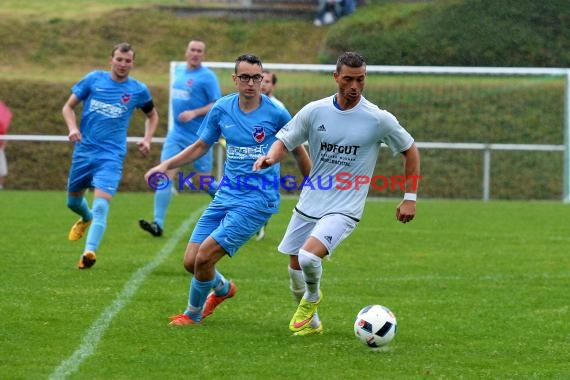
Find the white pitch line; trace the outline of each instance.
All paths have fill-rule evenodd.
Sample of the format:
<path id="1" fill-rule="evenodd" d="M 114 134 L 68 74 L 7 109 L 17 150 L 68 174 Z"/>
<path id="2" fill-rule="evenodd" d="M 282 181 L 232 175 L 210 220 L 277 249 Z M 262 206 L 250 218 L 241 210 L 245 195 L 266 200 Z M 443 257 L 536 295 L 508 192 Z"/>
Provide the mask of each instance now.
<path id="1" fill-rule="evenodd" d="M 113 319 L 130 301 L 136 293 L 148 275 L 168 257 L 180 240 L 187 232 L 190 227 L 196 220 L 198 216 L 203 210 L 203 208 L 190 215 L 190 217 L 184 221 L 165 245 L 157 254 L 154 259 L 145 266 L 137 270 L 126 284 L 118 296 L 111 305 L 107 307 L 91 326 L 82 340 L 81 344 L 70 357 L 61 362 L 48 379 L 54 380 L 64 379 L 78 370 L 82 362 L 94 353 L 103 335 Z"/>

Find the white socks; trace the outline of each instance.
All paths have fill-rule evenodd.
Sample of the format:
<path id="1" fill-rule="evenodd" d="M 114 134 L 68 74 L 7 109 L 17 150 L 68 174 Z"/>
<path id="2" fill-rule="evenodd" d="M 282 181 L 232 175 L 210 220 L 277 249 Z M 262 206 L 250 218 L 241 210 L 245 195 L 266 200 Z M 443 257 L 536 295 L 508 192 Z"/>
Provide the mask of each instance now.
<path id="1" fill-rule="evenodd" d="M 304 298 L 313 303 L 319 299 L 319 294 L 318 294 L 322 272 L 322 262 L 321 258 L 305 250 L 301 249 L 298 256 L 299 263 L 302 269 L 306 288 Z"/>
<path id="2" fill-rule="evenodd" d="M 304 295 L 306 299 L 310 301 L 315 301 L 319 299 L 318 291 L 320 283 L 320 279 L 322 272 L 321 259 L 317 256 L 304 250 L 300 250 L 299 257 L 299 263 L 301 264 L 302 270 L 296 270 L 288 267 L 290 278 L 290 290 L 298 304 Z M 320 326 L 320 320 L 317 312 L 315 313 L 311 322 L 311 327 L 316 328 Z M 309 298 L 311 295 L 309 289 L 313 288 L 314 296 L 313 294 L 314 299 Z M 313 284 L 306 284 L 306 280 L 308 277 Z"/>

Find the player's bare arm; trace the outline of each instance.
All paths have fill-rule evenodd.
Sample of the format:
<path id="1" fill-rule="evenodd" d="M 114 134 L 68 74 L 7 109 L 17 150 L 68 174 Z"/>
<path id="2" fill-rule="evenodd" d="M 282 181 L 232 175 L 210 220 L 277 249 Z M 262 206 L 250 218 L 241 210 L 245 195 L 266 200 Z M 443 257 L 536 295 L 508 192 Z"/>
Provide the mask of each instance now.
<path id="1" fill-rule="evenodd" d="M 76 115 L 74 110 L 76 106 L 79 102 L 79 100 L 75 94 L 71 94 L 67 101 L 64 105 L 62 110 L 62 114 L 67 126 L 69 131 L 68 138 L 70 142 L 76 142 L 81 140 L 81 134 L 79 129 L 77 125 L 77 120 Z"/>
<path id="2" fill-rule="evenodd" d="M 414 198 L 417 193 L 418 184 L 420 176 L 420 156 L 418 148 L 414 143 L 409 149 L 403 152 L 404 160 L 404 169 L 406 178 L 405 191 L 406 195 L 405 198 Z M 406 223 L 411 221 L 414 219 L 416 212 L 416 199 L 405 199 L 401 201 L 396 210 L 396 217 L 399 222 Z"/>
<path id="3" fill-rule="evenodd" d="M 278 140 L 274 142 L 266 156 L 260 156 L 253 165 L 253 170 L 256 171 L 269 167 L 282 160 L 289 152 L 281 140 Z"/>
<path id="4" fill-rule="evenodd" d="M 190 121 L 197 117 L 206 115 L 209 110 L 211 109 L 214 104 L 214 102 L 212 102 L 202 107 L 191 110 L 187 110 L 183 112 L 179 113 L 178 120 L 185 123 L 186 122 Z"/>
<path id="5" fill-rule="evenodd" d="M 137 142 L 138 149 L 145 157 L 149 154 L 151 146 L 152 138 L 158 126 L 159 119 L 158 113 L 154 107 L 151 111 L 146 114 L 145 127 L 145 132 L 144 137 L 142 141 Z"/>
<path id="6" fill-rule="evenodd" d="M 154 173 L 159 172 L 165 172 L 169 170 L 178 168 L 185 164 L 190 163 L 200 157 L 207 152 L 210 147 L 211 146 L 204 141 L 205 140 L 199 139 L 197 141 L 189 146 L 184 150 L 171 158 L 162 162 L 145 173 L 145 180 L 148 181 L 150 176 Z"/>

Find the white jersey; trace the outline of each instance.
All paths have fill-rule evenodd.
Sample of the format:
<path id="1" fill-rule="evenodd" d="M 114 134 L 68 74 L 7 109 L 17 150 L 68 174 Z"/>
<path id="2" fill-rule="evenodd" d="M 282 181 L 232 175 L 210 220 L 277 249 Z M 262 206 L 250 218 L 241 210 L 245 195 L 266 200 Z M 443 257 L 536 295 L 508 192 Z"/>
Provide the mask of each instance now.
<path id="1" fill-rule="evenodd" d="M 303 187 L 296 209 L 300 214 L 310 218 L 318 219 L 328 214 L 341 213 L 358 221 L 361 217 L 376 163 L 381 143 L 388 145 L 394 154 L 408 150 L 415 141 L 390 112 L 380 109 L 375 105 L 362 97 L 356 106 L 348 110 L 339 110 L 333 103 L 335 95 L 310 103 L 301 109 L 276 135 L 284 144 L 289 151 L 308 140 L 312 167 L 309 178 L 297 182 L 297 187 Z"/>

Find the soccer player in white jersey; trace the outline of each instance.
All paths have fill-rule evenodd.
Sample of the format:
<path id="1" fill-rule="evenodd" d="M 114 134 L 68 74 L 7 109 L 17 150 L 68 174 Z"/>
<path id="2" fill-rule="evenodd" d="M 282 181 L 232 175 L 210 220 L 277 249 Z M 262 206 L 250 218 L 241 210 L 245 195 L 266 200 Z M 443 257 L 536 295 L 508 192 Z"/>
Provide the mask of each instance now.
<path id="1" fill-rule="evenodd" d="M 392 114 L 377 107 L 362 96 L 366 75 L 366 63 L 361 55 L 347 51 L 338 58 L 333 76 L 338 88 L 337 94 L 310 103 L 301 109 L 295 116 L 277 135 L 277 139 L 266 156 L 260 157 L 254 165 L 253 170 L 265 170 L 280 162 L 292 149 L 308 141 L 312 167 L 308 182 L 303 188 L 286 232 L 278 248 L 279 252 L 290 255 L 289 269 L 291 290 L 300 303 L 288 326 L 295 335 L 311 335 L 323 333 L 323 326 L 317 313 L 317 308 L 323 298 L 320 289 L 323 258 L 331 255 L 336 247 L 353 232 L 362 215 L 370 183 L 364 184 L 364 178 L 372 178 L 381 143 L 387 144 L 395 154 L 402 153 L 406 178 L 404 198 L 396 208 L 396 219 L 404 223 L 410 222 L 416 214 L 416 195 L 420 169 L 420 159 L 418 150 L 411 135 L 403 128 Z M 356 177 L 360 179 L 357 187 Z"/>
<path id="2" fill-rule="evenodd" d="M 154 173 L 177 168 L 197 159 L 207 152 L 209 148 L 223 136 L 226 141 L 226 151 L 225 172 L 214 198 L 196 224 L 185 252 L 184 261 L 185 269 L 194 275 L 190 284 L 187 307 L 183 313 L 171 317 L 171 326 L 199 324 L 202 319 L 210 315 L 221 302 L 235 295 L 236 289 L 234 282 L 226 280 L 216 268 L 216 263 L 226 255 L 233 257 L 241 246 L 255 234 L 279 208 L 280 199 L 279 186 L 279 165 L 255 173 L 252 168 L 258 157 L 265 155 L 276 140 L 275 134 L 292 118 L 288 111 L 276 105 L 267 97 L 261 94 L 260 85 L 263 78 L 261 61 L 255 55 L 245 54 L 236 59 L 234 73 L 232 77 L 238 92 L 223 97 L 217 101 L 208 113 L 200 128 L 198 140 L 180 153 L 149 170 L 145 175 L 147 182 Z M 302 146 L 293 150 L 302 174 L 307 176 L 310 171 L 310 159 Z"/>
<path id="3" fill-rule="evenodd" d="M 152 137 L 157 128 L 159 119 L 148 87 L 143 83 L 129 76 L 135 60 L 135 52 L 129 43 L 121 43 L 113 47 L 110 60 L 111 71 L 92 71 L 72 87 L 72 93 L 63 107 L 62 114 L 69 130 L 68 139 L 75 144 L 68 181 L 68 189 L 67 206 L 80 217 L 69 232 L 69 240 L 75 241 L 80 239 L 90 225 L 86 240 L 85 248 L 78 264 L 78 269 L 87 269 L 95 264 L 97 251 L 105 230 L 110 202 L 117 191 L 121 178 L 127 142 L 127 131 L 133 111 L 138 108 L 144 112 L 146 117 L 144 138 L 138 144 L 139 151 L 145 156 L 149 154 Z M 85 190 L 94 187 L 94 200 L 90 209 L 84 196 Z M 74 108 L 83 101 L 82 119 L 78 127 Z"/>

